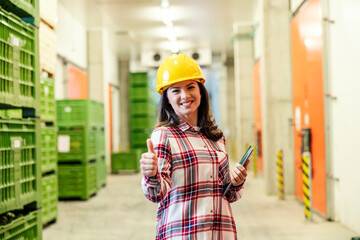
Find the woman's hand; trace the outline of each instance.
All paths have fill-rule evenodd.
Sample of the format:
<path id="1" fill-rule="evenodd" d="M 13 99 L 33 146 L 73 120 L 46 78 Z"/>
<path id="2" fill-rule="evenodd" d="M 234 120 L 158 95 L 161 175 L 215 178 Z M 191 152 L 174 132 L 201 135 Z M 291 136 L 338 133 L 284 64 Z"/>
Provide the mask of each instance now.
<path id="1" fill-rule="evenodd" d="M 140 160 L 140 166 L 142 174 L 147 177 L 152 177 L 156 176 L 158 169 L 158 159 L 154 150 L 153 145 L 151 139 L 147 139 L 147 142 L 148 152 L 142 154 L 142 158 Z"/>
<path id="2" fill-rule="evenodd" d="M 248 159 L 243 167 L 241 164 L 237 163 L 235 167 L 231 172 L 230 174 L 231 180 L 233 186 L 238 186 L 242 184 L 245 180 L 247 176 L 247 167 L 249 163 L 249 161 Z"/>

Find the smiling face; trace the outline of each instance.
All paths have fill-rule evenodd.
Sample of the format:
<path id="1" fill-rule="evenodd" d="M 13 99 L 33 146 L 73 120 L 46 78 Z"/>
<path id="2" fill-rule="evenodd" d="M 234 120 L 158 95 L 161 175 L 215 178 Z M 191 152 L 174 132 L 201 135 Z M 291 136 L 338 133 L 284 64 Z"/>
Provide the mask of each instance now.
<path id="1" fill-rule="evenodd" d="M 178 117 L 189 123 L 189 124 L 193 126 L 197 126 L 198 108 L 201 102 L 201 98 L 200 89 L 197 82 L 193 80 L 189 80 L 185 81 L 179 82 L 172 85 L 167 89 L 167 96 L 170 104 L 174 110 Z"/>

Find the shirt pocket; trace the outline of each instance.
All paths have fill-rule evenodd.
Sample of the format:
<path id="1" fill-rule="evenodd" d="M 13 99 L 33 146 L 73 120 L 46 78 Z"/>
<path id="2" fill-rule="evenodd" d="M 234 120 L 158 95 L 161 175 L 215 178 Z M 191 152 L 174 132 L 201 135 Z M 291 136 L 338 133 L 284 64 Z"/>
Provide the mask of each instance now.
<path id="1" fill-rule="evenodd" d="M 229 169 L 228 155 L 225 151 L 219 150 L 220 151 L 216 151 L 218 164 L 218 173 L 219 179 L 223 185 L 224 178 L 227 178 L 227 173 L 228 175 Z"/>

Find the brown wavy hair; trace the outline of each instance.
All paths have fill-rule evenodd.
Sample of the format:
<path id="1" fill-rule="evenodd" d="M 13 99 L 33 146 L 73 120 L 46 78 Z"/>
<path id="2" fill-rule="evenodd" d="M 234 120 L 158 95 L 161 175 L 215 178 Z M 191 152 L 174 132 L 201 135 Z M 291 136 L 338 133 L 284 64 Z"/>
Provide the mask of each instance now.
<path id="1" fill-rule="evenodd" d="M 215 120 L 211 112 L 209 100 L 209 95 L 205 87 L 201 82 L 197 82 L 200 89 L 201 99 L 200 104 L 198 108 L 198 123 L 197 123 L 200 128 L 200 132 L 210 139 L 210 140 L 217 141 L 223 137 L 223 133 L 218 127 L 215 122 Z M 179 118 L 173 109 L 168 99 L 167 94 L 167 88 L 163 93 L 161 97 L 159 102 L 158 113 L 158 124 L 154 127 L 177 127 L 179 124 Z"/>

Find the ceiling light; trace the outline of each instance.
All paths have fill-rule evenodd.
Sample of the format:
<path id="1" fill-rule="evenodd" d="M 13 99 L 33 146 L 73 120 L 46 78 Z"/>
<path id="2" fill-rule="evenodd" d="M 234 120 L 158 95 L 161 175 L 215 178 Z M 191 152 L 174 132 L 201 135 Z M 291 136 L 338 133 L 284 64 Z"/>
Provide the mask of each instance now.
<path id="1" fill-rule="evenodd" d="M 169 6 L 169 1 L 167 0 L 162 0 L 161 5 L 162 8 L 168 8 Z"/>
<path id="2" fill-rule="evenodd" d="M 167 38 L 171 41 L 176 41 L 176 35 L 175 31 L 173 27 L 168 27 L 170 26 L 166 27 L 166 34 Z"/>
<path id="3" fill-rule="evenodd" d="M 178 53 L 179 51 L 179 43 L 178 45 L 177 41 L 172 41 L 170 44 L 170 49 L 172 53 Z"/>
<path id="4" fill-rule="evenodd" d="M 162 8 L 161 11 L 161 18 L 164 24 L 168 25 L 172 25 L 172 21 L 170 13 L 170 9 L 168 8 Z"/>

